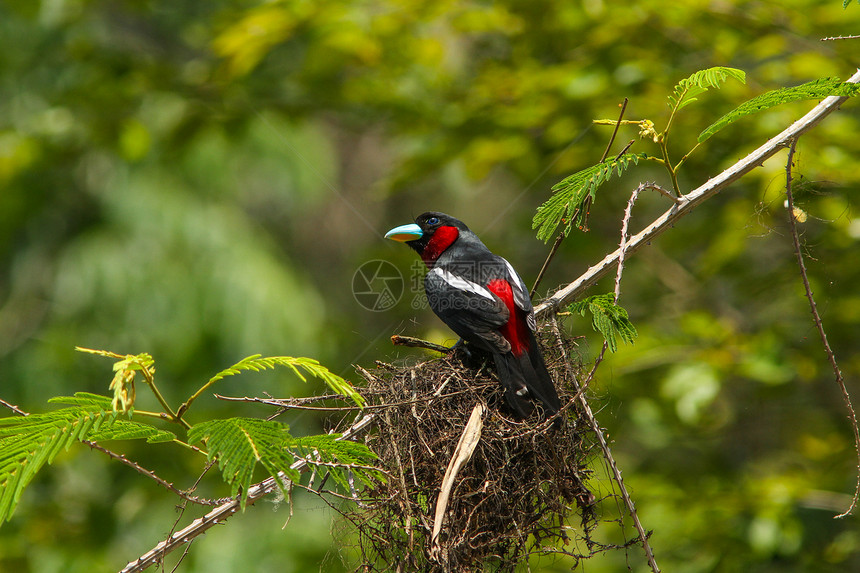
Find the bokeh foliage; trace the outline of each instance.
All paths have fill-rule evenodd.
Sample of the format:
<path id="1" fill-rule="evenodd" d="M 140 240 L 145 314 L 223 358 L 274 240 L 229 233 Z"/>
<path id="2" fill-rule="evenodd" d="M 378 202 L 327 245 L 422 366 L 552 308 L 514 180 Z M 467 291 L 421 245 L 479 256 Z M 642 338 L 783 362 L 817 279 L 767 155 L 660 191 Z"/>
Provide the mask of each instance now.
<path id="1" fill-rule="evenodd" d="M 188 1 L 8 0 L 0 9 L 0 296 L 0 376 L 3 398 L 37 412 L 51 395 L 104 391 L 109 378 L 98 364 L 74 353 L 74 345 L 158 356 L 167 399 L 179 400 L 214 372 L 249 354 L 309 356 L 348 376 L 351 363 L 416 356 L 386 343 L 392 332 L 451 339 L 429 311 L 412 309 L 413 290 L 389 312 L 372 313 L 355 304 L 349 281 L 361 262 L 385 257 L 410 274 L 413 255 L 381 241 L 381 232 L 429 208 L 455 213 L 532 280 L 547 249 L 530 231 L 530 219 L 558 180 L 599 160 L 611 128 L 590 128 L 591 119 L 616 117 L 621 98 L 630 97 L 627 118 L 666 121 L 670 88 L 696 70 L 726 65 L 746 71 L 747 85 L 729 83 L 682 110 L 669 145 L 678 158 L 717 117 L 758 93 L 827 76 L 848 77 L 858 65 L 856 40 L 819 42 L 822 37 L 856 33 L 860 7 L 833 0 L 642 2 L 633 3 L 537 1 L 468 2 L 405 0 Z M 855 518 L 834 521 L 854 483 L 855 459 L 844 409 L 812 327 L 786 232 L 781 155 L 710 202 L 628 262 L 621 299 L 640 335 L 601 366 L 594 389 L 621 465 L 663 568 L 682 571 L 844 571 L 860 568 L 860 529 Z M 138 475 L 80 450 L 38 478 L 13 520 L 0 531 L 0 571 L 114 570 L 165 536 L 174 518 L 173 501 Z M 834 350 L 855 394 L 860 365 L 855 349 L 860 317 L 860 268 L 854 261 L 860 229 L 852 204 L 860 179 L 860 114 L 852 101 L 799 143 L 797 204 L 810 216 L 802 226 L 815 291 Z M 299 498 L 292 523 L 281 532 L 288 511 L 251 510 L 194 545 L 183 570 L 236 570 L 252 560 L 258 571 L 314 568 L 330 550 L 329 516 L 315 500 Z M 648 165 L 602 187 L 585 235 L 575 232 L 564 244 L 543 285 L 547 288 L 570 280 L 616 245 L 623 206 L 637 181 L 665 177 Z M 696 186 L 774 134 L 810 107 L 797 102 L 739 122 L 716 135 L 685 164 L 678 181 L 684 191 Z M 281 375 L 226 383 L 221 393 L 292 395 L 314 391 Z M 125 452 L 187 487 L 199 473 L 161 450 L 136 448 Z M 589 570 L 642 569 L 641 556 L 635 548 Z M 657 196 L 642 196 L 633 226 L 666 207 Z M 234 415 L 258 415 L 210 399 L 207 407 Z M 318 422 L 306 416 L 285 421 L 315 433 Z M 592 336 L 587 319 L 569 320 L 572 330 Z M 323 569 L 338 570 L 339 558 L 329 553 Z M 616 150 L 638 133 L 622 130 Z M 639 140 L 630 152 L 650 151 Z M 586 360 L 598 346 L 582 348 Z"/>

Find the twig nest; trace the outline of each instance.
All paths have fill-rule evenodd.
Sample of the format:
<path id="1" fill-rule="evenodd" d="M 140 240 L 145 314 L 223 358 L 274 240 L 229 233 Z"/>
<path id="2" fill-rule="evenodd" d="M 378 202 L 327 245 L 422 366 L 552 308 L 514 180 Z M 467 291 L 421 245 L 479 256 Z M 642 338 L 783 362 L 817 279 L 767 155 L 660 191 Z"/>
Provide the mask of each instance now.
<path id="1" fill-rule="evenodd" d="M 511 570 L 531 553 L 564 553 L 580 558 L 594 550 L 588 536 L 595 522 L 592 509 L 595 499 L 583 483 L 590 474 L 585 464 L 592 448 L 585 425 L 578 424 L 574 385 L 570 378 L 575 370 L 548 352 L 544 352 L 564 406 L 556 421 L 546 419 L 538 407 L 530 419 L 518 420 L 508 409 L 490 358 L 460 350 L 449 355 L 405 367 L 379 363 L 374 373 L 361 370 L 368 383 L 365 395 L 380 408 L 376 430 L 366 440 L 390 478 L 366 493 L 363 505 L 347 516 L 357 529 L 364 570 L 393 571 L 473 571 L 493 563 L 499 570 Z M 443 526 L 434 544 L 431 540 L 436 505 L 444 475 L 471 414 L 477 403 L 486 404 L 480 438 L 469 460 L 459 469 L 448 499 Z M 570 544 L 569 530 L 586 542 Z M 573 528 L 567 526 L 575 512 L 582 517 Z"/>

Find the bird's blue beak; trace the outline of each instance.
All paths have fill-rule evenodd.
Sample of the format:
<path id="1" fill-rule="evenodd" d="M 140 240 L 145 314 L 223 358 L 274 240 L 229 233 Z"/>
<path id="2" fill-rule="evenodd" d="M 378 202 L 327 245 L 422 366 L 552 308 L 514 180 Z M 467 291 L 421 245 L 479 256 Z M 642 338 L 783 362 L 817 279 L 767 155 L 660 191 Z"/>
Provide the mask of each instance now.
<path id="1" fill-rule="evenodd" d="M 399 226 L 388 231 L 384 236 L 386 238 L 401 242 L 407 242 L 419 239 L 423 236 L 423 230 L 416 224 L 413 223 Z"/>

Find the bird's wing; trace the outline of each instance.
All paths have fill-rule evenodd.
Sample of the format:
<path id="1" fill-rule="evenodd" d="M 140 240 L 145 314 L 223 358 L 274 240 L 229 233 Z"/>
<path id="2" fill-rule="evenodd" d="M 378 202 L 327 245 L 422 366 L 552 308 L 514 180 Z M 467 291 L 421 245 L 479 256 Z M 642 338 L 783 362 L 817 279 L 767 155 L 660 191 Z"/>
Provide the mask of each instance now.
<path id="1" fill-rule="evenodd" d="M 468 341 L 478 344 L 496 352 L 506 352 L 510 350 L 510 344 L 497 330 L 507 322 L 510 316 L 508 309 L 501 299 L 485 287 L 440 267 L 436 267 L 425 276 L 425 289 L 430 307 L 453 331 Z"/>

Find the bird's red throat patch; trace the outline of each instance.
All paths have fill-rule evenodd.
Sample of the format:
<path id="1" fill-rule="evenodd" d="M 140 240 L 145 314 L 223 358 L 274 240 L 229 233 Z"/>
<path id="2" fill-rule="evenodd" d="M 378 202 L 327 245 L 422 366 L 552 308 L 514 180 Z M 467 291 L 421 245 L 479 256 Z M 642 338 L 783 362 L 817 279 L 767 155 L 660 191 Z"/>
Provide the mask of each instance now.
<path id="1" fill-rule="evenodd" d="M 442 226 L 437 228 L 432 237 L 420 254 L 427 267 L 431 268 L 440 255 L 459 237 L 459 230 L 453 226 Z"/>

